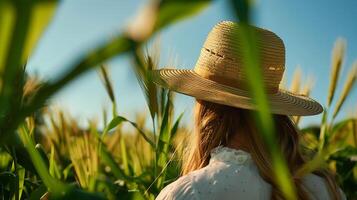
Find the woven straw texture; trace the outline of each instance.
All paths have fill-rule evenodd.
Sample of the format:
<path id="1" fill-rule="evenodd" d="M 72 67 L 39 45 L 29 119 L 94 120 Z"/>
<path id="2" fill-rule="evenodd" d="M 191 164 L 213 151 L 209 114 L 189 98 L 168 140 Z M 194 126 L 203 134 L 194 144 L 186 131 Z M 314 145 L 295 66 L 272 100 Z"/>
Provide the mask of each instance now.
<path id="1" fill-rule="evenodd" d="M 247 80 L 244 70 L 244 62 L 242 50 L 246 49 L 244 41 L 240 41 L 239 37 L 240 31 L 239 24 L 233 22 L 225 21 L 216 25 L 209 34 L 204 44 L 194 70 L 162 69 L 153 71 L 154 82 L 163 87 L 200 99 L 226 105 L 247 109 L 257 109 L 253 101 L 249 94 L 246 84 Z M 318 114 L 323 111 L 322 106 L 314 100 L 310 98 L 279 89 L 279 85 L 285 69 L 285 49 L 283 41 L 274 33 L 264 29 L 253 27 L 253 33 L 256 40 L 256 47 L 260 55 L 259 64 L 263 76 L 263 80 L 270 104 L 272 113 L 277 114 L 301 116 Z"/>

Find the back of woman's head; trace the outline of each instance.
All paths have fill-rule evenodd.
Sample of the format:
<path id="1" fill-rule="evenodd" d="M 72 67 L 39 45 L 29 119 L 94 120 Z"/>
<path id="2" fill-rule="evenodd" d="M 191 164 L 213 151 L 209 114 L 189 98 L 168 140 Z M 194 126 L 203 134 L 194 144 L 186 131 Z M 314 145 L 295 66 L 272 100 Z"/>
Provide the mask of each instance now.
<path id="1" fill-rule="evenodd" d="M 194 113 L 195 121 L 195 134 L 194 132 L 192 143 L 187 152 L 188 156 L 183 161 L 183 168 L 182 173 L 186 174 L 192 171 L 205 167 L 209 162 L 211 150 L 219 145 L 230 146 L 234 140 L 244 140 L 241 144 L 242 148 L 250 153 L 255 163 L 262 178 L 272 186 L 272 199 L 283 199 L 282 194 L 277 186 L 274 175 L 270 157 L 266 147 L 260 137 L 259 132 L 254 119 L 255 111 L 243 109 L 222 105 L 200 100 L 197 100 Z M 273 119 L 276 132 L 277 141 L 286 160 L 294 181 L 297 192 L 300 199 L 308 199 L 307 191 L 302 182 L 301 177 L 295 176 L 297 171 L 305 162 L 299 150 L 299 137 L 298 132 L 293 122 L 288 116 L 282 115 L 273 115 Z M 314 173 L 326 179 L 330 192 L 335 199 L 339 199 L 338 190 L 336 185 L 333 180 L 332 176 L 325 171 L 315 171 Z"/>

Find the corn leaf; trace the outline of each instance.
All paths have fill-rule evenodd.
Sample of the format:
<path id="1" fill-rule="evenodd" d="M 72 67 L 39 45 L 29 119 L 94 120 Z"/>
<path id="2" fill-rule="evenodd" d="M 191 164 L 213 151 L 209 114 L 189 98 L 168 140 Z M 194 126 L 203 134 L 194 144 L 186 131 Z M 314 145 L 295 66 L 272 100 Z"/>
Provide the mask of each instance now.
<path id="1" fill-rule="evenodd" d="M 259 51 L 256 44 L 257 39 L 254 34 L 252 27 L 249 25 L 251 16 L 250 9 L 251 0 L 232 0 L 231 3 L 234 9 L 236 15 L 240 21 L 240 28 L 241 30 L 237 36 L 241 43 L 242 48 L 240 50 L 243 54 L 245 70 L 247 76 L 248 84 L 251 96 L 252 97 L 258 111 L 256 118 L 256 123 L 263 140 L 266 144 L 272 158 L 273 171 L 276 179 L 276 182 L 286 199 L 297 199 L 295 190 L 290 173 L 287 167 L 286 162 L 279 148 L 275 139 L 275 129 L 270 110 L 268 99 L 264 89 L 265 87 L 263 82 L 262 73 L 259 66 Z"/>
<path id="2" fill-rule="evenodd" d="M 107 133 L 114 128 L 119 125 L 123 122 L 126 122 L 132 125 L 145 140 L 147 142 L 154 148 L 155 147 L 154 144 L 148 137 L 143 130 L 142 131 L 136 123 L 129 120 L 121 116 L 116 116 L 116 117 L 112 119 L 108 126 L 104 129 L 103 134 L 105 134 Z"/>
<path id="3" fill-rule="evenodd" d="M 155 27 L 156 30 L 160 29 L 173 23 L 183 19 L 194 15 L 201 11 L 208 6 L 211 1 L 212 0 L 198 0 L 194 1 L 188 0 L 162 0 L 159 6 L 159 10 L 156 22 Z"/>

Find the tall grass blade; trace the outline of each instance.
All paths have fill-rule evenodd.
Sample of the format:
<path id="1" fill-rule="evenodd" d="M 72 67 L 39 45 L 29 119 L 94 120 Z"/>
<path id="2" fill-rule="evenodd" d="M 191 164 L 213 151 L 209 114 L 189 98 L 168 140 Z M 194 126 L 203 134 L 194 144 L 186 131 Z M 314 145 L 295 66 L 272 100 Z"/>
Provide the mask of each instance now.
<path id="1" fill-rule="evenodd" d="M 17 199 L 21 199 L 22 193 L 23 193 L 25 177 L 25 168 L 24 168 L 20 166 L 18 166 L 16 170 L 17 177 L 18 181 L 18 189 L 16 197 L 15 196 L 12 198 L 13 200 Z"/>
<path id="2" fill-rule="evenodd" d="M 98 139 L 99 145 L 100 146 L 98 150 L 99 150 L 98 155 L 99 153 L 100 160 L 106 164 L 110 169 L 116 179 L 125 180 L 129 182 L 132 181 L 118 165 L 113 157 L 107 149 L 106 146 L 101 139 L 97 132 L 93 131 L 90 131 L 91 134 Z M 112 123 L 112 127 L 116 127 L 113 125 L 116 123 Z M 118 120 L 121 121 L 123 120 Z M 111 129 L 106 129 L 109 130 Z"/>
<path id="3" fill-rule="evenodd" d="M 170 93 L 168 93 L 168 96 L 167 101 L 164 108 L 165 110 L 164 115 L 162 119 L 161 124 L 158 141 L 157 150 L 157 162 L 159 167 L 161 167 L 166 163 L 166 159 L 165 159 L 168 152 L 167 151 L 168 145 L 171 137 L 170 130 L 170 117 L 169 119 L 171 108 L 171 104 Z"/>
<path id="4" fill-rule="evenodd" d="M 54 146 L 51 146 L 50 156 L 49 171 L 50 175 L 60 180 L 61 178 L 61 174 L 59 170 L 59 166 L 57 164 L 55 160 L 55 153 Z"/>
<path id="5" fill-rule="evenodd" d="M 243 55 L 245 66 L 245 70 L 248 81 L 249 90 L 258 111 L 256 118 L 256 122 L 263 140 L 268 148 L 270 154 L 272 158 L 272 169 L 275 176 L 275 180 L 286 199 L 296 199 L 296 191 L 288 168 L 287 167 L 286 162 L 279 148 L 275 139 L 275 129 L 270 110 L 267 96 L 266 96 L 261 72 L 259 66 L 259 54 L 256 43 L 256 39 L 250 25 L 250 7 L 251 1 L 247 0 L 232 0 L 231 3 L 233 7 L 234 11 L 240 22 L 240 27 L 241 31 L 237 37 L 242 43 L 242 48 L 240 49 Z"/>
<path id="6" fill-rule="evenodd" d="M 355 61 L 349 73 L 341 94 L 336 104 L 333 114 L 333 119 L 336 117 L 340 110 L 346 99 L 351 93 L 352 88 L 354 87 L 356 82 L 357 76 L 357 61 Z"/>
<path id="7" fill-rule="evenodd" d="M 338 38 L 335 43 L 334 46 L 332 54 L 331 68 L 330 81 L 329 91 L 327 101 L 327 107 L 329 107 L 334 97 L 336 87 L 339 77 L 343 62 L 345 52 L 346 44 L 345 40 L 341 38 Z"/>
<path id="8" fill-rule="evenodd" d="M 105 134 L 107 133 L 114 128 L 123 122 L 126 122 L 132 125 L 145 140 L 147 142 L 154 148 L 155 146 L 154 142 L 146 135 L 144 131 L 140 129 L 138 125 L 136 123 L 129 120 L 121 116 L 116 116 L 116 117 L 112 119 L 112 120 L 106 128 L 104 129 L 103 134 Z"/>
<path id="9" fill-rule="evenodd" d="M 323 111 L 321 126 L 319 137 L 319 147 L 318 149 L 320 153 L 324 148 L 326 143 L 327 143 L 327 139 L 326 135 L 328 127 L 328 122 L 327 117 L 328 117 L 326 108 L 324 112 Z"/>
<path id="10" fill-rule="evenodd" d="M 292 81 L 290 87 L 290 91 L 293 93 L 299 94 L 300 92 L 301 83 L 302 75 L 300 66 L 298 66 L 295 70 L 294 72 Z"/>
<path id="11" fill-rule="evenodd" d="M 301 90 L 299 93 L 304 96 L 309 97 L 311 92 L 314 85 L 314 81 L 312 77 L 310 76 L 308 76 L 306 81 Z M 301 121 L 302 116 L 295 116 L 295 121 L 296 125 L 299 125 L 300 119 Z"/>
<path id="12" fill-rule="evenodd" d="M 122 136 L 120 139 L 120 143 L 121 157 L 124 170 L 124 173 L 125 171 L 126 175 L 130 175 L 129 162 L 127 150 L 127 148 L 125 144 L 125 142 Z"/>
<path id="13" fill-rule="evenodd" d="M 107 71 L 107 67 L 105 65 L 101 65 L 100 69 L 102 80 L 108 95 L 111 101 L 112 105 L 112 109 L 113 109 L 112 113 L 113 117 L 117 116 L 117 109 L 115 97 L 113 88 L 112 83 L 112 81 L 111 81 Z"/>
<path id="14" fill-rule="evenodd" d="M 149 71 L 157 68 L 156 63 L 151 56 L 144 57 L 144 55 L 140 49 L 136 49 L 133 53 L 134 61 L 135 62 L 134 67 L 135 73 L 136 75 L 143 92 L 144 92 L 147 104 L 150 111 L 151 117 L 154 122 L 155 117 L 158 113 L 157 87 L 156 86 L 153 82 L 151 77 Z"/>
<path id="15" fill-rule="evenodd" d="M 172 114 L 172 107 L 171 94 L 172 93 L 168 92 L 166 102 L 164 109 L 164 114 L 161 123 L 160 131 L 159 135 L 157 148 L 156 153 L 156 162 L 158 166 L 157 170 L 158 169 L 161 170 L 160 174 L 161 174 L 159 178 L 157 180 L 157 188 L 160 189 L 163 187 L 164 179 L 165 181 L 166 172 L 166 168 L 163 167 L 168 164 L 167 163 L 169 155 L 169 149 L 171 142 L 173 133 L 175 135 L 181 118 L 179 117 L 176 121 L 173 127 L 171 129 L 171 121 L 170 117 Z"/>

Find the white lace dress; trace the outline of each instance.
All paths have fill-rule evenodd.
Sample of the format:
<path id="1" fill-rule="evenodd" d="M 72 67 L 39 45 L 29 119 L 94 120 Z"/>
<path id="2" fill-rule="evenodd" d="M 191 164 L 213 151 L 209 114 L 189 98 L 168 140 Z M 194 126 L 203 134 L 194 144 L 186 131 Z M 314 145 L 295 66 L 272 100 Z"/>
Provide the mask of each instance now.
<path id="1" fill-rule="evenodd" d="M 179 179 L 165 187 L 155 200 L 184 200 L 188 199 L 203 200 L 229 200 L 233 199 L 266 200 L 270 199 L 271 193 L 271 186 L 260 177 L 256 166 L 249 153 L 242 151 L 220 146 L 214 149 L 211 153 L 211 158 L 208 166 L 192 172 L 179 178 Z M 322 200 L 327 200 L 331 199 L 324 179 L 316 175 L 310 174 L 303 178 L 304 183 L 311 195 L 311 199 Z M 344 200 L 345 198 L 341 191 Z"/>

